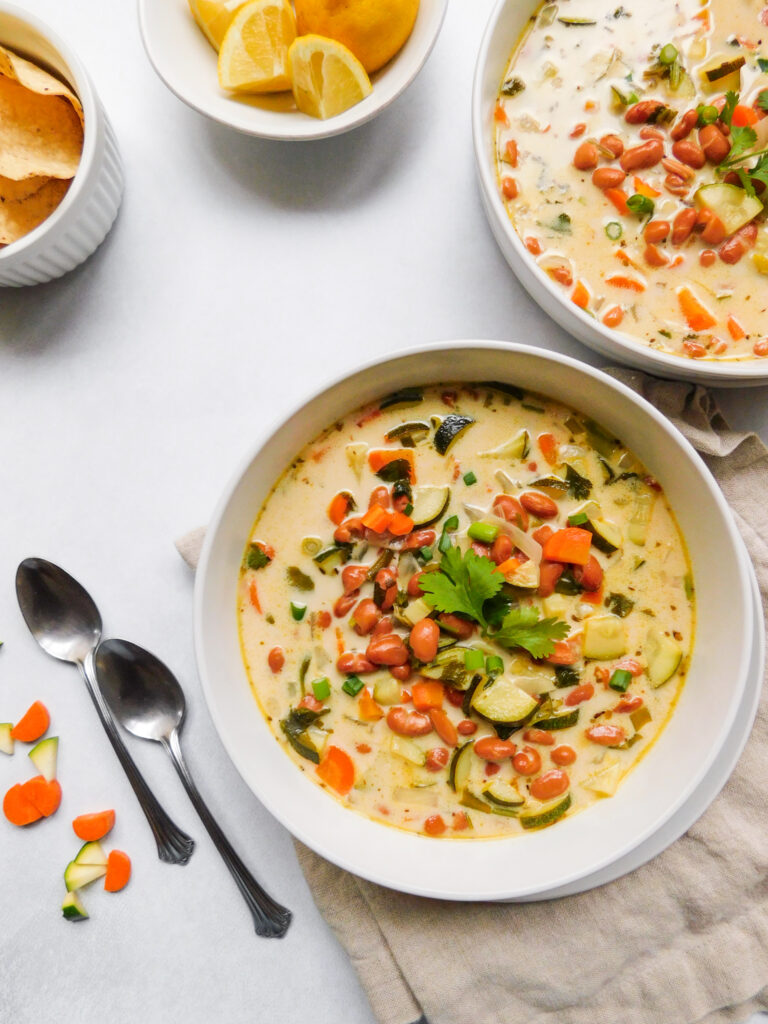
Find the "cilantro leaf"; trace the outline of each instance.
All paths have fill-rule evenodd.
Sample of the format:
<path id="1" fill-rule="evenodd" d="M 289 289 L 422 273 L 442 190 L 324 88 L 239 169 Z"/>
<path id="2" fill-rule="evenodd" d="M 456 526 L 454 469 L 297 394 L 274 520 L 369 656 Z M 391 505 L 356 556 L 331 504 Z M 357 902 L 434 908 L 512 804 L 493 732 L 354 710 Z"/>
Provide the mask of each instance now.
<path id="1" fill-rule="evenodd" d="M 768 89 L 762 91 L 758 94 L 757 101 L 757 106 L 764 111 L 768 111 Z"/>
<path id="2" fill-rule="evenodd" d="M 463 555 L 458 547 L 452 547 L 443 555 L 439 570 L 421 576 L 420 583 L 426 603 L 441 612 L 465 614 L 487 628 L 488 622 L 483 612 L 483 604 L 498 593 L 503 584 L 503 577 L 495 571 L 497 566 L 488 558 L 477 555 L 471 548 Z"/>
<path id="3" fill-rule="evenodd" d="M 244 559 L 244 567 L 250 569 L 257 570 L 263 568 L 271 562 L 271 558 L 266 553 L 263 547 L 256 543 L 250 543 Z"/>
<path id="4" fill-rule="evenodd" d="M 569 632 L 569 626 L 565 621 L 549 618 L 540 619 L 537 608 L 527 606 L 512 609 L 505 618 L 500 629 L 491 635 L 491 640 L 508 648 L 522 647 L 535 659 L 547 657 L 553 652 L 555 641 L 564 639 Z"/>
<path id="5" fill-rule="evenodd" d="M 750 178 L 760 181 L 768 187 L 768 154 L 764 154 L 756 164 L 749 172 Z"/>
<path id="6" fill-rule="evenodd" d="M 726 160 L 729 163 L 733 161 L 755 145 L 757 138 L 755 130 L 747 125 L 743 127 L 732 127 L 730 139 L 731 141 L 731 148 Z"/>
<path id="7" fill-rule="evenodd" d="M 742 186 L 747 194 L 754 197 L 757 194 L 749 175 L 743 167 L 736 167 L 735 172 L 739 178 Z"/>
<path id="8" fill-rule="evenodd" d="M 486 601 L 483 608 L 483 613 L 490 627 L 500 626 L 513 604 L 513 600 L 503 592 L 499 592 L 498 594 Z"/>
<path id="9" fill-rule="evenodd" d="M 729 90 L 726 94 L 726 101 L 720 113 L 720 120 L 724 123 L 730 126 L 735 109 L 738 104 L 739 97 L 737 93 Z"/>

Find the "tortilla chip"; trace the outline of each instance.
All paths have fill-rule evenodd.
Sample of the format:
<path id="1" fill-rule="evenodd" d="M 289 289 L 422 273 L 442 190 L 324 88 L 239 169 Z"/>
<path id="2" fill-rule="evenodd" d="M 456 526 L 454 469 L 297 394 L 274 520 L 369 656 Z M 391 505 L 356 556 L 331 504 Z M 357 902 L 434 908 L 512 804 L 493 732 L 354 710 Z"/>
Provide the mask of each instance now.
<path id="1" fill-rule="evenodd" d="M 82 105 L 77 97 L 70 88 L 46 71 L 11 51 L 0 46 L 0 74 L 17 81 L 31 91 L 43 95 L 53 95 L 65 97 L 72 105 L 82 125 L 83 121 Z"/>
<path id="2" fill-rule="evenodd" d="M 0 176 L 0 203 L 21 201 L 40 190 L 45 183 L 51 180 L 48 176 L 37 176 L 28 178 L 20 181 Z"/>
<path id="3" fill-rule="evenodd" d="M 79 165 L 83 142 L 83 127 L 70 101 L 59 95 L 45 95 L 34 92 L 7 76 L 0 76 L 0 176 L 11 178 L 18 181 L 35 176 L 45 176 L 66 179 L 73 178 Z"/>
<path id="4" fill-rule="evenodd" d="M 0 202 L 0 245 L 10 244 L 30 232 L 47 218 L 58 206 L 64 197 L 71 183 L 70 180 L 50 179 L 42 187 L 22 200 Z"/>

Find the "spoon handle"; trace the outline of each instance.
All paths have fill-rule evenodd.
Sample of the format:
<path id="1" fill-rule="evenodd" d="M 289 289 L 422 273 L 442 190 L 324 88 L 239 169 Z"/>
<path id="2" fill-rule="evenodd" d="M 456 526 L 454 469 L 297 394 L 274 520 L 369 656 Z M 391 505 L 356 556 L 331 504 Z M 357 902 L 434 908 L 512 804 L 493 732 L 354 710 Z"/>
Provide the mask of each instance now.
<path id="1" fill-rule="evenodd" d="M 190 774 L 182 755 L 178 732 L 174 730 L 162 743 L 172 760 L 192 802 L 216 847 L 234 879 L 252 915 L 256 932 L 259 936 L 280 938 L 284 936 L 292 919 L 291 911 L 276 902 L 252 876 L 232 847 L 204 802 Z"/>
<path id="2" fill-rule="evenodd" d="M 110 712 L 105 703 L 95 680 L 92 663 L 77 663 L 108 737 L 131 785 L 153 833 L 157 846 L 159 858 L 164 862 L 183 865 L 187 863 L 194 849 L 194 841 L 173 822 L 156 798 L 125 747 Z"/>

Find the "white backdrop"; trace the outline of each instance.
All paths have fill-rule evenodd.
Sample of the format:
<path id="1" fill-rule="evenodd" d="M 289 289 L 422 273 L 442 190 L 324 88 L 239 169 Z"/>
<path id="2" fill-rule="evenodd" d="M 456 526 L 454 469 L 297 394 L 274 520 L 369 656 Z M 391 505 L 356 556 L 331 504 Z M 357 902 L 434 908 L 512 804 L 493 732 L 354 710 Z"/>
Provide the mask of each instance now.
<path id="1" fill-rule="evenodd" d="M 26 0 L 27 7 L 69 40 L 90 70 L 117 133 L 126 165 L 127 191 L 116 227 L 94 259 L 62 281 L 34 289 L 0 291 L 0 640 L 0 721 L 16 719 L 33 699 L 42 698 L 53 712 L 52 733 L 59 734 L 63 804 L 56 817 L 24 831 L 0 821 L 0 1021 L 113 1024 L 277 1021 L 281 1024 L 373 1024 L 352 968 L 314 908 L 286 833 L 259 806 L 230 763 L 211 725 L 196 676 L 191 635 L 192 578 L 173 548 L 173 538 L 204 522 L 251 439 L 319 381 L 358 361 L 428 340 L 456 337 L 499 338 L 538 344 L 597 362 L 543 315 L 520 289 L 491 239 L 475 185 L 470 130 L 470 91 L 474 60 L 492 0 L 452 0 L 441 39 L 416 84 L 379 119 L 347 136 L 302 145 L 262 142 L 231 134 L 187 109 L 158 81 L 143 54 L 133 5 L 111 0 Z M 45 658 L 26 632 L 14 601 L 13 578 L 21 557 L 43 554 L 66 567 L 86 585 L 101 607 L 107 632 L 144 644 L 168 662 L 184 684 L 190 708 L 185 737 L 189 766 L 234 844 L 275 895 L 295 911 L 294 926 L 282 943 L 254 938 L 249 916 L 160 748 L 131 739 L 129 748 L 175 819 L 199 841 L 194 857 L 184 869 L 160 864 L 148 829 L 75 671 Z M 78 812 L 114 805 L 119 821 L 110 839 L 134 858 L 134 879 L 121 895 L 86 891 L 91 920 L 76 928 L 61 920 L 62 870 L 79 846 L 67 823 Z M 723 395 L 734 425 L 768 429 L 763 390 Z M 0 757 L 0 791 L 30 776 L 24 747 L 12 758 Z"/>

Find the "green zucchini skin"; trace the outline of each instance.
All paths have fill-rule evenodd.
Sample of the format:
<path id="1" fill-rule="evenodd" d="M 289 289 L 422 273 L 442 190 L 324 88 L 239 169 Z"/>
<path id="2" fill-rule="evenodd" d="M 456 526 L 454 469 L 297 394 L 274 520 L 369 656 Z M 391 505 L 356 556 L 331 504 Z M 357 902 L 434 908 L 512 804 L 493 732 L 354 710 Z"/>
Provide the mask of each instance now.
<path id="1" fill-rule="evenodd" d="M 549 826 L 553 824 L 564 816 L 570 808 L 572 801 L 572 797 L 570 791 L 562 800 L 543 811 L 537 813 L 519 814 L 518 819 L 523 828 L 527 830 L 537 829 Z"/>
<path id="2" fill-rule="evenodd" d="M 554 715 L 550 717 L 540 719 L 535 722 L 535 727 L 547 731 L 556 731 L 573 727 L 578 724 L 580 708 L 576 708 L 567 713 Z"/>
<path id="3" fill-rule="evenodd" d="M 475 422 L 474 418 L 451 413 L 445 417 L 435 433 L 433 444 L 440 455 L 445 455 L 451 446 L 465 430 Z"/>

